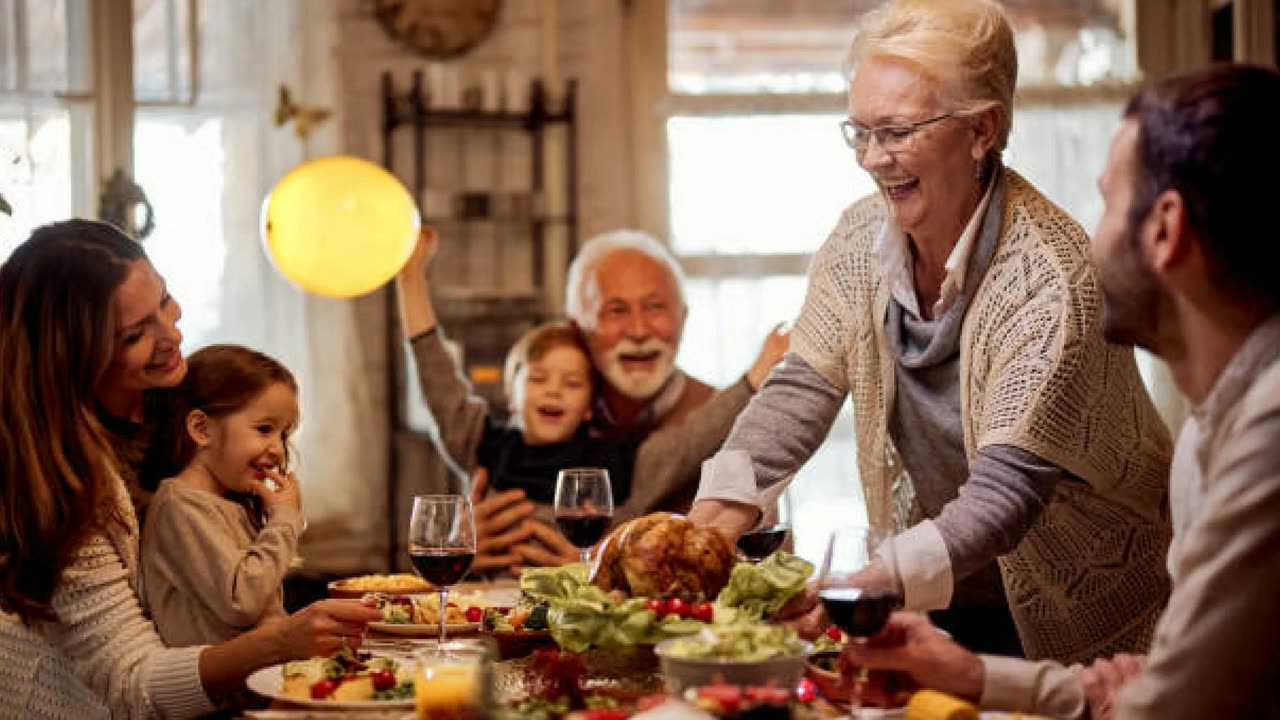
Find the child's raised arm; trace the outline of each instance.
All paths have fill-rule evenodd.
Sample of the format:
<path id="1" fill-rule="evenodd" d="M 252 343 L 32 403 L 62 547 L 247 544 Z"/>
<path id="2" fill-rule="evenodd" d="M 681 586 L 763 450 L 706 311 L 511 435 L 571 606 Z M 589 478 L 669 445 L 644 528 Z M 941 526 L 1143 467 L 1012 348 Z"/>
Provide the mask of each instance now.
<path id="1" fill-rule="evenodd" d="M 478 465 L 477 451 L 489 426 L 490 409 L 486 401 L 474 394 L 445 345 L 430 295 L 427 270 L 437 250 L 439 238 L 433 229 L 424 226 L 413 255 L 397 277 L 396 283 L 399 306 L 405 338 L 409 341 L 423 394 L 438 430 L 438 449 L 469 473 Z"/>

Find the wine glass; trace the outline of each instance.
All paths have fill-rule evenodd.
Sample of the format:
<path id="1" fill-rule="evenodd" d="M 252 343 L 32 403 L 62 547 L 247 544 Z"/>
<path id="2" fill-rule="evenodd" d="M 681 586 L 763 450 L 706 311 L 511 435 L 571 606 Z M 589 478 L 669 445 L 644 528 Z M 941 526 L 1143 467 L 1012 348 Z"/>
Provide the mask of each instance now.
<path id="1" fill-rule="evenodd" d="M 610 480 L 607 470 L 600 468 L 575 468 L 563 470 L 558 474 L 554 502 L 555 521 L 570 543 L 580 549 L 583 564 L 589 561 L 589 549 L 601 539 L 609 527 L 613 513 L 613 503 Z"/>
<path id="2" fill-rule="evenodd" d="M 877 634 L 887 623 L 893 611 L 903 606 L 903 590 L 890 533 L 877 532 L 863 526 L 852 526 L 834 530 L 829 539 L 818 583 L 819 597 L 829 619 L 849 636 L 851 642 L 865 643 L 867 638 Z M 852 698 L 854 709 L 861 707 L 861 686 L 868 679 L 864 668 L 854 685 Z"/>
<path id="3" fill-rule="evenodd" d="M 739 537 L 736 543 L 738 549 L 749 562 L 758 563 L 777 551 L 785 541 L 790 528 L 787 524 L 783 523 L 755 529 Z"/>
<path id="4" fill-rule="evenodd" d="M 408 542 L 411 562 L 420 576 L 437 587 L 439 594 L 439 639 L 444 642 L 446 635 L 447 599 L 449 588 L 460 580 L 470 568 L 476 551 L 476 540 L 472 507 L 466 495 L 420 495 L 414 497 L 410 522 Z"/>

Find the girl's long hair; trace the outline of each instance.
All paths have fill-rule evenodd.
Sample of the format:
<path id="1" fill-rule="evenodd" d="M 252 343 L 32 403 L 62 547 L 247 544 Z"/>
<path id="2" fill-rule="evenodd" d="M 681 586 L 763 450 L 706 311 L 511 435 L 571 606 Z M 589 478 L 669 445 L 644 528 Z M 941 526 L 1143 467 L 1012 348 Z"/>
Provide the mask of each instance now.
<path id="1" fill-rule="evenodd" d="M 57 619 L 51 603 L 60 576 L 89 535 L 112 520 L 118 504 L 114 486 L 116 457 L 96 413 L 95 393 L 115 354 L 117 321 L 113 299 L 134 263 L 148 261 L 140 245 L 111 225 L 94 221 L 72 220 L 39 227 L 0 268 L 0 405 L 0 609 L 19 615 L 25 622 Z"/>

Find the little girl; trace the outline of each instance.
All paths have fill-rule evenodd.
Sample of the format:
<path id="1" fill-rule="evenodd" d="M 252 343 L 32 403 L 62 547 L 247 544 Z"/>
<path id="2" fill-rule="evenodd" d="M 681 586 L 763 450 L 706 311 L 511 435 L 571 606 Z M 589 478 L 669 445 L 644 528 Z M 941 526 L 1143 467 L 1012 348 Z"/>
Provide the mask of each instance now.
<path id="1" fill-rule="evenodd" d="M 212 644 L 231 638 L 271 618 L 284 616 L 282 585 L 304 526 L 297 478 L 289 470 L 289 438 L 298 421 L 297 384 L 288 369 L 266 355 L 235 345 L 212 345 L 189 356 L 187 378 L 163 400 L 171 419 L 156 441 L 162 465 L 177 473 L 161 483 L 149 506 L 142 538 L 143 595 L 162 637 L 169 646 Z"/>

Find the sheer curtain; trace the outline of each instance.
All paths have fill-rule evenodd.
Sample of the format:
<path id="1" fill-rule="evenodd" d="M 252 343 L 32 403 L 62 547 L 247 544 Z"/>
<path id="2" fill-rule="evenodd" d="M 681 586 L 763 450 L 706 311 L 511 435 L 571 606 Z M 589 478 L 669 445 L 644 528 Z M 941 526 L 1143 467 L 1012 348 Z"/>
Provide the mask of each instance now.
<path id="1" fill-rule="evenodd" d="M 277 275 L 263 251 L 258 228 L 263 197 L 280 177 L 306 158 L 340 152 L 340 118 L 332 118 L 305 141 L 273 123 L 278 87 L 284 84 L 305 104 L 335 108 L 331 49 L 336 15 L 332 0 L 222 0 L 200 4 L 200 93 L 192 108 L 139 109 L 135 139 L 138 179 L 156 205 L 157 229 L 145 246 L 184 308 L 185 349 L 189 352 L 213 342 L 236 342 L 267 352 L 287 365 L 300 380 L 302 425 L 295 441 L 308 525 L 301 549 L 307 571 L 339 573 L 380 565 L 385 552 L 385 382 L 382 303 L 379 294 L 351 302 L 307 296 Z"/>

